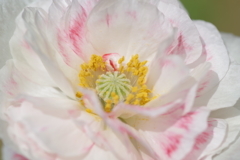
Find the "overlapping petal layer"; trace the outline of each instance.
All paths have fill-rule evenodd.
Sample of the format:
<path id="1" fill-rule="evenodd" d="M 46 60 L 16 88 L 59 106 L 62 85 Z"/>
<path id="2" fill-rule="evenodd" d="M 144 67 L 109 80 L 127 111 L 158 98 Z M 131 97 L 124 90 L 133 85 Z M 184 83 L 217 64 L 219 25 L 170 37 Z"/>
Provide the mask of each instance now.
<path id="1" fill-rule="evenodd" d="M 221 152 L 233 142 L 239 132 L 237 120 L 240 115 L 226 117 L 222 116 L 218 108 L 232 107 L 237 101 L 239 97 L 239 67 L 238 60 L 229 59 L 228 51 L 238 53 L 238 49 L 226 48 L 222 39 L 216 28 L 210 24 L 202 21 L 192 21 L 178 0 L 167 1 L 163 0 L 150 1 L 140 0 L 45 0 L 35 2 L 23 10 L 16 20 L 17 27 L 10 42 L 10 48 L 13 60 L 9 60 L 5 66 L 0 70 L 1 107 L 1 117 L 4 125 L 4 131 L 1 137 L 6 139 L 5 143 L 10 145 L 9 140 L 11 138 L 13 150 L 32 160 L 76 160 L 80 159 L 89 160 L 99 159 L 168 160 L 175 160 L 210 159 Z M 133 56 L 137 56 L 142 63 L 145 59 L 148 73 L 144 84 L 152 98 L 144 105 L 127 104 L 123 101 L 113 106 L 111 112 L 104 111 L 105 103 L 94 89 L 79 87 L 80 64 L 88 63 L 93 55 L 103 56 L 107 70 L 121 71 L 120 65 L 132 66 L 128 63 Z M 122 57 L 126 58 L 122 65 L 118 60 Z M 210 110 L 217 110 L 212 113 L 209 118 Z M 81 96 L 74 96 L 79 92 Z M 238 58 L 237 54 L 231 55 Z"/>

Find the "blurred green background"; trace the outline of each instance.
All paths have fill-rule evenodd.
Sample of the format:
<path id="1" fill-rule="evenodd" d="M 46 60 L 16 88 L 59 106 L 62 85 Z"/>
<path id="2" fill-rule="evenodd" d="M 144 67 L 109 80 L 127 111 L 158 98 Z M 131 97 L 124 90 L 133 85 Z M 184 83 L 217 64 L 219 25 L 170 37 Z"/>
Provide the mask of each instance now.
<path id="1" fill-rule="evenodd" d="M 240 36 L 240 0 L 180 0 L 188 11 L 192 19 L 199 19 L 207 21 L 212 23 L 222 32 L 230 32 L 235 34 L 236 35 Z"/>

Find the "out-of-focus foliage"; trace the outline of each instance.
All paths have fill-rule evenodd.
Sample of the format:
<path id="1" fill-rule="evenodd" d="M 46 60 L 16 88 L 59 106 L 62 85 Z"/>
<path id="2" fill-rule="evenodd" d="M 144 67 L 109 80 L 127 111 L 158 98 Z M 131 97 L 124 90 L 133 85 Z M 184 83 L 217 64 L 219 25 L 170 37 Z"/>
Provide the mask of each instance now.
<path id="1" fill-rule="evenodd" d="M 225 32 L 229 32 L 233 33 L 237 35 L 240 35 L 240 0 L 181 0 L 181 1 L 184 5 L 188 11 L 192 19 L 200 19 L 213 23 L 220 31 Z"/>

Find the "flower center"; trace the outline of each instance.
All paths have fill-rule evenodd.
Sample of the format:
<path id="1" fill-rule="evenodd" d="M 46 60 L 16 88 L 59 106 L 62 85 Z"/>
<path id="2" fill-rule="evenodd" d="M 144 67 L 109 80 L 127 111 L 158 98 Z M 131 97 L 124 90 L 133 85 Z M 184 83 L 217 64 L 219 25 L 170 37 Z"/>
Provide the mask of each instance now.
<path id="1" fill-rule="evenodd" d="M 119 101 L 121 101 L 125 100 L 127 96 L 130 92 L 132 87 L 130 84 L 130 80 L 128 79 L 124 73 L 121 73 L 117 71 L 113 71 L 115 72 L 108 72 L 105 74 L 100 75 L 96 82 L 96 89 L 99 96 L 105 101 L 106 101 L 113 98 L 111 94 L 114 93 L 119 97 Z"/>
<path id="2" fill-rule="evenodd" d="M 106 63 L 101 56 L 93 55 L 88 63 L 81 64 L 81 69 L 79 74 L 80 86 L 86 88 L 90 88 L 94 89 L 97 93 L 103 104 L 104 108 L 106 112 L 110 112 L 114 106 L 120 102 L 123 102 L 127 104 L 140 105 L 144 105 L 150 101 L 150 100 L 154 99 L 152 91 L 145 85 L 146 81 L 146 76 L 148 71 L 148 67 L 146 65 L 147 61 L 140 62 L 137 54 L 132 57 L 128 63 L 124 63 L 124 57 L 120 58 L 117 63 L 118 63 L 119 67 L 114 68 L 114 71 L 108 70 Z M 77 91 L 76 95 L 84 107 L 84 104 L 81 93 Z M 86 109 L 87 112 L 90 109 Z"/>

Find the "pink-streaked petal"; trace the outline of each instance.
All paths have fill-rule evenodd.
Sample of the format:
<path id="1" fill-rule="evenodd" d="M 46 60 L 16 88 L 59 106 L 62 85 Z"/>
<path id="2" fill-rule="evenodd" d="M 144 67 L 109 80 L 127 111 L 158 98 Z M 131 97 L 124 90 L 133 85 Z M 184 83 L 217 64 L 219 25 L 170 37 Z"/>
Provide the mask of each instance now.
<path id="1" fill-rule="evenodd" d="M 48 72 L 51 77 L 55 82 L 56 84 L 64 93 L 73 98 L 75 98 L 75 93 L 71 83 L 69 81 L 59 68 L 57 68 L 56 64 L 53 64 L 49 58 L 44 55 L 40 48 L 34 44 L 32 43 L 31 45 L 39 56 L 44 64 Z M 30 38 L 29 41 L 33 41 L 32 37 L 28 37 Z"/>
<path id="2" fill-rule="evenodd" d="M 2 160 L 30 160 L 28 159 L 22 155 L 16 152 L 10 148 L 4 145 L 2 148 Z"/>
<path id="3" fill-rule="evenodd" d="M 205 61 L 211 63 L 211 67 L 209 72 L 207 76 L 203 79 L 199 87 L 198 96 L 202 95 L 211 89 L 218 84 L 221 79 L 225 76 L 228 70 L 229 66 L 229 58 L 227 50 L 221 38 L 221 36 L 217 29 L 211 24 L 206 22 L 200 21 L 195 21 L 195 24 L 198 30 L 203 42 L 203 56 L 205 56 Z"/>
<path id="4" fill-rule="evenodd" d="M 44 113 L 48 115 L 49 115 L 61 118 L 70 118 L 74 116 L 78 116 L 83 109 L 84 109 L 79 102 L 66 98 L 62 97 L 35 97 L 26 95 L 22 95 L 19 97 L 19 101 L 27 101 L 35 105 L 35 109 L 36 108 L 40 110 Z"/>
<path id="5" fill-rule="evenodd" d="M 106 116 L 104 110 L 103 112 L 103 107 L 96 93 L 92 90 L 87 89 L 83 88 L 79 88 L 79 89 L 83 95 L 83 99 L 86 107 L 92 109 L 94 113 L 98 114 L 100 117 L 105 118 Z"/>
<path id="6" fill-rule="evenodd" d="M 151 114 L 146 113 L 137 115 L 136 116 L 125 120 L 128 122 L 128 125 L 130 122 L 134 128 L 138 128 L 137 125 L 136 125 L 132 124 L 135 121 L 135 118 L 139 119 L 140 121 L 141 122 L 137 124 L 140 125 L 144 125 L 145 121 L 146 123 L 145 127 L 148 126 L 154 126 L 155 129 L 159 131 L 162 130 L 161 128 L 169 127 L 170 126 L 183 116 L 185 114 L 189 112 L 189 109 L 191 109 L 193 101 L 195 96 L 194 92 L 196 92 L 196 87 L 193 87 L 193 88 L 189 90 L 187 94 L 184 98 L 185 99 L 181 99 L 179 104 L 174 106 L 162 114 L 157 115 L 156 113 L 149 113 Z M 152 109 L 151 110 L 161 111 L 160 108 L 164 107 L 164 105 L 160 106 L 156 108 L 156 106 Z M 159 121 L 165 121 L 161 123 L 163 125 L 158 125 L 159 123 Z M 170 106 L 168 105 L 170 104 L 166 105 L 166 106 Z"/>
<path id="7" fill-rule="evenodd" d="M 196 138 L 194 146 L 191 152 L 186 156 L 184 160 L 188 160 L 197 158 L 199 160 L 203 158 L 203 159 L 210 156 L 211 158 L 214 153 L 217 153 L 217 149 L 221 146 L 225 138 L 226 134 L 227 127 L 227 123 L 223 120 L 219 119 L 210 119 L 208 122 L 208 128 Z"/>
<path id="8" fill-rule="evenodd" d="M 111 117 L 104 111 L 102 106 L 97 96 L 94 91 L 91 90 L 81 89 L 81 91 L 84 95 L 83 97 L 88 100 L 92 107 L 93 107 L 93 111 L 101 117 L 105 122 L 116 134 L 121 135 L 121 136 L 123 140 L 122 140 L 127 149 L 132 152 L 137 152 L 133 150 L 131 140 L 130 142 L 129 136 L 130 136 L 135 139 L 144 147 L 146 151 L 151 157 L 155 157 L 157 156 L 156 153 L 151 150 L 148 145 L 145 141 L 144 139 L 141 139 L 133 128 L 121 122 L 121 121 L 114 117 Z"/>
<path id="9" fill-rule="evenodd" d="M 122 159 L 123 160 L 127 158 L 132 157 L 129 159 L 133 159 L 140 160 L 141 158 L 134 147 L 130 144 L 129 145 L 131 146 L 126 147 L 124 141 L 123 143 L 123 138 L 121 134 L 116 134 L 109 128 L 104 127 L 105 123 L 104 119 L 92 113 L 82 112 L 80 117 L 75 119 L 74 121 L 75 123 L 88 137 L 90 139 L 94 142 L 96 148 L 96 146 L 97 146 L 102 149 L 107 151 L 107 150 L 112 152 L 118 159 Z M 112 143 L 114 140 L 114 144 Z"/>
<path id="10" fill-rule="evenodd" d="M 71 84 L 69 80 L 63 72 L 58 66 L 57 62 L 51 60 L 52 55 L 51 54 L 55 52 L 54 51 L 52 47 L 47 42 L 41 32 L 41 31 L 35 29 L 36 22 L 35 21 L 31 22 L 28 21 L 29 17 L 34 16 L 37 12 L 34 10 L 27 8 L 26 8 L 23 13 L 23 18 L 25 22 L 27 28 L 27 32 L 25 36 L 26 40 L 31 47 L 38 56 L 41 61 L 49 74 L 53 80 L 54 80 L 56 85 L 66 94 L 70 97 L 75 98 L 75 94 L 74 89 Z M 51 55 L 47 55 L 46 53 L 47 53 Z"/>
<path id="11" fill-rule="evenodd" d="M 65 97 L 60 92 L 53 87 L 49 86 L 41 85 L 38 84 L 33 82 L 27 78 L 20 72 L 17 70 L 13 63 L 13 61 L 8 61 L 6 65 L 0 71 L 1 78 L 0 79 L 1 84 L 0 89 L 4 94 L 5 92 L 5 96 L 15 97 L 19 95 L 20 94 L 25 94 L 33 96 L 42 97 L 46 97 L 50 96 L 55 97 Z"/>
<path id="12" fill-rule="evenodd" d="M 22 154 L 23 155 L 29 159 L 39 158 L 40 159 L 52 160 L 52 159 L 56 158 L 56 155 L 47 153 L 37 146 L 35 142 L 30 139 L 26 134 L 26 133 L 22 127 L 22 126 L 18 124 L 14 124 L 8 127 L 8 133 L 9 135 L 17 146 L 18 146 L 18 148 Z M 35 154 L 32 154 L 33 153 Z"/>
<path id="13" fill-rule="evenodd" d="M 158 106 L 155 106 L 154 108 L 138 106 L 134 105 L 128 105 L 123 103 L 116 106 L 115 106 L 110 114 L 110 116 L 115 117 L 122 117 L 127 118 L 132 116 L 136 114 L 139 114 L 147 116 L 154 117 L 164 114 L 174 108 L 176 108 L 181 105 L 181 100 L 179 99 L 171 103 L 164 105 L 156 107 Z"/>
<path id="14" fill-rule="evenodd" d="M 79 82 L 77 77 L 78 71 L 75 69 L 79 69 L 79 64 L 83 62 L 79 57 L 73 57 L 74 61 L 68 62 L 76 66 L 75 67 L 65 64 L 64 57 L 57 51 L 59 51 L 55 44 L 58 41 L 55 39 L 56 35 L 56 28 L 53 29 L 53 26 L 50 27 L 48 26 L 50 22 L 47 23 L 48 19 L 47 15 L 47 11 L 51 3 L 45 1 L 37 8 L 26 8 L 23 13 L 19 14 L 21 15 L 16 19 L 18 26 L 11 40 L 10 45 L 13 57 L 21 62 L 24 62 L 24 64 L 17 62 L 17 66 L 20 70 L 22 72 L 28 77 L 29 70 L 33 75 L 34 71 L 40 74 L 39 75 L 35 74 L 33 78 L 29 76 L 32 79 L 37 82 L 51 79 L 46 70 L 40 59 L 31 46 L 25 39 L 26 32 L 33 29 L 32 33 L 38 41 L 38 47 L 42 49 L 44 54 L 48 55 L 49 59 L 50 59 L 56 63 L 55 65 L 59 67 L 59 68 L 65 75 L 72 84 L 76 85 Z M 39 7 L 45 6 L 45 3 L 48 3 L 45 10 Z M 48 44 L 48 46 L 44 45 L 44 42 Z M 71 55 L 71 52 L 68 52 L 69 56 Z M 43 80 L 39 77 L 45 77 Z M 27 68 L 28 72 L 25 72 Z"/>
<path id="15" fill-rule="evenodd" d="M 34 81 L 41 84 L 54 85 L 52 81 L 50 76 L 49 76 L 36 53 L 35 54 L 29 45 L 24 38 L 25 32 L 26 34 L 26 29 L 23 18 L 22 17 L 23 12 L 21 12 L 16 19 L 16 24 L 17 26 L 15 31 L 9 42 L 10 46 L 11 53 L 15 61 L 14 62 L 20 72 L 22 72 L 25 76 Z M 41 6 L 43 7 L 46 5 L 50 5 L 48 1 L 43 1 Z M 32 7 L 36 7 L 40 3 L 35 4 L 35 2 L 31 4 Z M 27 20 L 32 21 L 33 17 L 29 16 Z"/>
<path id="16" fill-rule="evenodd" d="M 220 157 L 224 157 L 227 159 L 226 157 L 230 157 L 233 156 L 234 158 L 234 153 L 236 148 L 239 144 L 237 142 L 239 138 L 238 137 L 238 136 L 240 132 L 239 122 L 240 118 L 240 111 L 237 109 L 233 107 L 229 107 L 231 108 L 225 108 L 214 111 L 211 113 L 210 117 L 216 118 L 220 118 L 225 120 L 228 126 L 227 129 L 225 138 L 223 142 L 220 147 L 215 150 L 216 151 L 211 154 L 213 155 L 220 155 L 215 158 Z M 227 147 L 227 152 L 226 150 Z M 230 159 L 232 158 L 228 158 Z"/>
<path id="17" fill-rule="evenodd" d="M 56 42 L 54 45 L 58 52 L 61 56 L 65 63 L 69 66 L 78 70 L 80 63 L 84 60 L 88 60 L 91 54 L 94 54 L 95 52 L 91 45 L 87 42 L 86 37 L 87 30 L 86 25 L 87 17 L 89 16 L 90 12 L 95 5 L 97 1 L 95 0 L 88 0 L 80 1 L 74 0 L 68 4 L 60 3 L 56 0 L 50 7 L 49 12 L 50 20 L 53 25 L 50 25 L 51 29 L 47 32 L 54 32 L 54 37 L 53 41 Z"/>
<path id="18" fill-rule="evenodd" d="M 67 80 L 71 82 L 71 84 L 76 86 L 78 82 L 78 77 L 77 77 L 79 66 L 83 61 L 78 58 L 74 57 L 74 64 L 72 60 L 71 63 L 75 65 L 75 68 L 66 64 L 61 56 L 56 49 L 55 45 L 56 40 L 54 39 L 55 33 L 51 27 L 46 27 L 48 26 L 47 19 L 48 19 L 46 11 L 40 9 L 32 8 L 26 8 L 22 14 L 21 13 L 17 20 L 19 26 L 11 40 L 10 45 L 12 52 L 14 58 L 25 64 L 17 62 L 17 66 L 23 74 L 37 82 L 42 81 L 40 77 L 45 77 L 44 80 L 53 79 L 49 75 L 45 67 L 46 63 L 45 62 L 43 66 L 43 59 L 39 57 L 36 53 L 36 45 L 34 49 L 28 41 L 24 38 L 25 36 L 29 38 L 28 34 L 30 33 L 32 37 L 30 39 L 34 37 L 35 41 L 39 41 L 35 43 L 37 43 L 38 53 L 40 49 L 42 53 L 43 53 L 51 60 L 56 63 L 53 65 L 58 68 L 63 73 Z M 27 73 L 30 71 L 34 75 L 34 71 L 40 75 L 35 74 L 33 78 Z M 28 72 L 24 72 L 27 68 Z M 45 4 L 44 2 L 41 6 Z M 56 84 L 57 82 L 53 82 Z"/>
<path id="19" fill-rule="evenodd" d="M 126 124 L 125 124 L 118 119 L 114 118 L 109 118 L 105 120 L 109 127 L 113 129 L 117 134 L 122 135 L 123 141 L 128 150 L 129 149 L 132 147 L 132 142 L 130 141 L 130 137 L 136 141 L 144 150 L 150 157 L 155 157 L 153 158 L 159 159 L 159 157 L 156 151 L 152 150 L 152 149 L 148 143 L 145 139 L 141 137 L 135 128 L 132 127 Z"/>
<path id="20" fill-rule="evenodd" d="M 109 151 L 115 158 L 123 160 L 129 158 L 135 160 L 141 160 L 141 158 L 139 154 L 135 148 L 130 144 L 130 146 L 126 147 L 123 138 L 121 134 L 116 134 L 109 128 L 108 128 L 104 130 L 103 129 L 97 130 L 92 127 L 93 124 L 94 126 L 94 122 L 90 123 L 87 123 L 83 121 L 81 123 L 78 119 L 76 123 L 78 125 L 85 134 L 94 142 L 94 147 L 89 150 L 89 154 L 85 157 L 91 157 L 95 155 L 90 155 L 93 149 L 97 147 L 102 149 L 101 153 L 102 152 L 104 151 L 106 155 L 104 156 L 108 156 Z"/>
<path id="21" fill-rule="evenodd" d="M 86 131 L 84 129 L 85 126 L 89 128 L 89 131 L 94 132 L 99 132 L 103 130 L 104 130 L 104 122 L 102 118 L 97 115 L 93 113 L 90 113 L 82 111 L 80 115 L 80 116 L 74 118 L 73 116 L 73 122 L 77 124 L 85 133 Z"/>
<path id="22" fill-rule="evenodd" d="M 166 121 L 170 126 L 164 125 L 166 127 L 159 128 L 157 124 L 148 126 L 153 122 L 143 119 L 136 120 L 133 125 L 137 125 L 139 130 L 139 134 L 146 139 L 155 152 L 162 158 L 160 159 L 169 160 L 178 160 L 184 158 L 191 150 L 194 145 L 194 141 L 200 133 L 201 134 L 207 127 L 207 119 L 209 111 L 204 108 L 200 108 L 196 110 L 191 112 L 190 112 L 184 116 L 179 119 L 169 119 L 169 123 L 165 118 L 167 117 L 162 117 L 162 120 Z M 142 124 L 141 121 L 146 121 Z M 177 114 L 177 111 L 174 112 Z M 173 116 L 173 112 L 171 116 Z"/>
<path id="23" fill-rule="evenodd" d="M 60 156 L 78 156 L 88 151 L 85 149 L 92 145 L 92 143 L 85 135 L 85 134 L 78 129 L 71 120 L 65 120 L 46 115 L 39 111 L 35 109 L 33 105 L 27 102 L 23 102 L 18 108 L 13 106 L 8 108 L 6 112 L 8 118 L 16 125 L 21 126 L 21 129 L 24 130 L 26 136 L 40 148 L 45 152 Z M 18 137 L 18 132 L 14 133 L 10 133 Z"/>
<path id="24" fill-rule="evenodd" d="M 164 56 L 163 52 L 164 53 L 165 53 L 169 45 L 173 42 L 176 32 L 176 30 L 174 30 L 172 35 L 167 38 L 167 39 L 162 42 L 158 49 L 157 53 L 153 59 L 149 61 L 148 61 L 147 65 L 149 69 L 148 70 L 147 78 L 147 82 L 146 82 L 150 88 L 154 88 L 153 87 L 158 80 L 161 74 L 161 59 L 167 59 L 167 56 Z"/>
<path id="25" fill-rule="evenodd" d="M 195 107 L 196 106 L 206 105 L 209 109 L 214 110 L 220 109 L 221 108 L 230 107 L 234 105 L 238 100 L 240 96 L 240 91 L 239 93 L 240 87 L 240 82 L 239 84 L 240 78 L 240 65 L 236 63 L 232 62 L 226 75 L 218 85 L 216 86 L 210 91 L 200 97 L 196 99 L 195 103 Z"/>
<path id="26" fill-rule="evenodd" d="M 187 110 L 191 109 L 192 105 L 193 105 L 192 103 L 194 100 L 196 93 L 196 88 L 197 84 L 195 80 L 191 78 L 187 78 L 187 79 L 181 82 L 168 93 L 169 94 L 163 95 L 161 97 L 161 95 L 157 98 L 153 100 L 152 100 L 145 105 L 147 107 L 155 107 L 165 105 L 174 101 L 177 99 L 181 99 L 182 100 L 183 108 L 185 108 Z M 186 105 L 188 106 L 185 106 Z"/>
<path id="27" fill-rule="evenodd" d="M 177 28 L 178 30 L 177 37 L 176 37 L 174 42 L 169 47 L 169 52 L 166 54 L 174 54 L 182 56 L 185 60 L 185 63 L 189 64 L 195 61 L 201 56 L 202 50 L 202 44 L 197 29 L 186 12 L 186 11 L 174 5 L 165 3 L 161 1 L 158 5 L 158 7 L 159 11 L 163 13 L 163 14 L 166 18 L 172 25 L 172 26 Z"/>
<path id="28" fill-rule="evenodd" d="M 159 67 L 158 65 L 159 70 L 161 70 L 160 76 L 156 83 L 155 84 L 151 84 L 154 86 L 153 91 L 161 95 L 167 94 L 170 90 L 176 86 L 177 84 L 188 76 L 189 76 L 189 71 L 180 57 L 176 56 L 170 56 L 165 58 L 159 59 Z M 151 76 L 150 73 L 148 78 L 151 79 Z M 147 83 L 148 85 L 148 82 Z"/>
<path id="29" fill-rule="evenodd" d="M 141 60 L 148 60 L 154 57 L 160 44 L 167 38 L 172 35 L 173 31 L 172 28 L 157 9 L 157 8 L 151 5 L 146 3 L 142 3 L 126 1 L 111 1 L 109 4 L 107 0 L 103 0 L 97 4 L 89 18 L 87 24 L 88 31 L 88 36 L 89 40 L 93 46 L 98 52 L 103 53 L 119 53 L 120 55 L 124 55 L 126 60 L 130 60 L 131 56 L 138 53 Z M 97 28 L 94 26 L 98 26 Z"/>
<path id="30" fill-rule="evenodd" d="M 189 69 L 184 65 L 182 60 L 177 56 L 169 56 L 171 57 L 164 58 L 160 63 L 158 68 L 161 70 L 160 76 L 154 87 L 153 92 L 154 93 L 159 97 L 151 101 L 144 106 L 150 107 L 154 107 L 169 103 L 177 99 L 183 99 L 184 101 L 184 114 L 191 110 L 196 94 L 196 90 L 198 86 L 198 83 L 208 70 L 208 67 L 204 67 L 204 65 L 198 69 L 192 71 L 190 76 L 190 74 Z M 149 83 L 148 80 L 147 83 Z M 150 81 L 150 76 L 149 79 Z"/>

